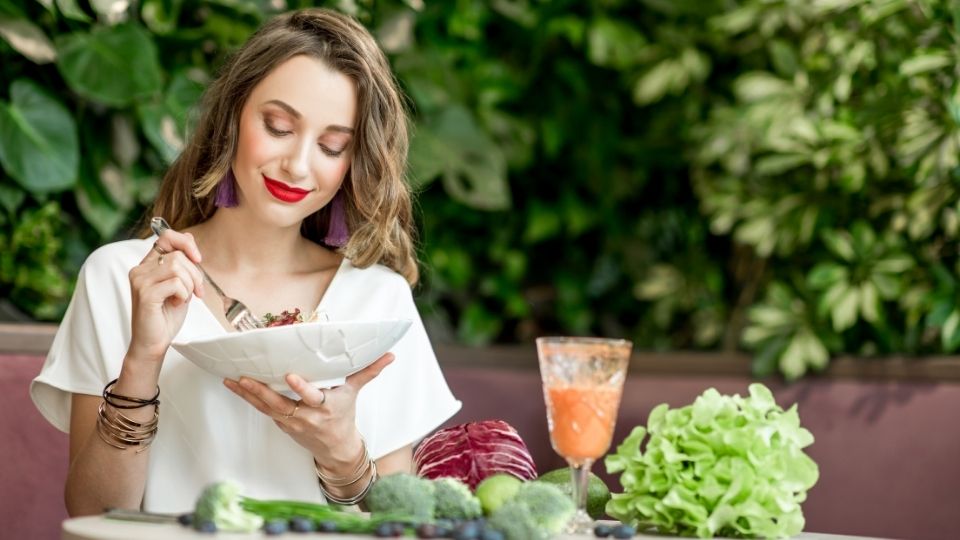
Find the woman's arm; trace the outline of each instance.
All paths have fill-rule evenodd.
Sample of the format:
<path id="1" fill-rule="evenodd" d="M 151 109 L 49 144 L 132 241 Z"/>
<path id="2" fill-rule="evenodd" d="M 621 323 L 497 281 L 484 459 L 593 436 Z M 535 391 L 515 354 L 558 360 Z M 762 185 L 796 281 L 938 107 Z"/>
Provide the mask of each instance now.
<path id="1" fill-rule="evenodd" d="M 396 473 L 413 473 L 413 451 L 411 445 L 407 445 L 376 460 L 376 462 L 379 476 L 385 476 Z"/>
<path id="2" fill-rule="evenodd" d="M 413 461 L 412 457 L 413 453 L 412 446 L 407 445 L 375 460 L 378 476 L 385 476 L 397 473 L 413 473 Z M 357 489 L 366 485 L 372 472 L 372 469 L 359 479 L 355 485 L 340 488 L 338 487 L 324 487 L 325 491 L 336 497 L 349 498 L 357 494 Z M 362 510 L 366 510 L 365 503 L 361 500 L 358 504 Z"/>
<path id="3" fill-rule="evenodd" d="M 100 396 L 73 394 L 71 404 L 70 433 L 70 461 L 65 491 L 65 503 L 70 516 L 100 513 L 111 507 L 135 509 L 140 507 L 144 492 L 150 441 L 153 435 L 146 427 L 155 417 L 155 405 L 147 403 L 135 408 L 116 408 L 111 405 L 103 405 L 107 416 L 102 421 L 98 411 L 104 401 Z M 162 363 L 172 340 L 183 324 L 191 297 L 203 295 L 202 276 L 193 263 L 201 258 L 191 235 L 166 231 L 139 265 L 130 270 L 131 308 L 131 339 L 117 381 L 112 390 L 122 403 L 124 396 L 138 400 L 150 400 L 156 393 Z M 105 421 L 109 434 L 105 436 L 98 431 L 98 422 Z M 120 416 L 142 425 L 139 429 L 129 426 Z M 104 437 L 115 441 L 116 446 L 105 441 Z"/>
<path id="4" fill-rule="evenodd" d="M 70 439 L 70 463 L 65 490 L 65 502 L 69 516 L 98 514 L 111 507 L 135 509 L 140 507 L 144 491 L 149 447 L 138 453 L 136 448 L 118 449 L 104 442 L 97 433 L 98 409 L 103 401 L 101 396 L 73 394 L 71 404 Z M 118 394 L 149 399 L 155 393 L 158 374 L 159 364 L 142 366 L 138 371 L 135 363 L 125 361 L 123 372 L 114 390 Z M 148 421 L 154 416 L 154 405 L 125 411 L 124 415 L 136 421 Z"/>

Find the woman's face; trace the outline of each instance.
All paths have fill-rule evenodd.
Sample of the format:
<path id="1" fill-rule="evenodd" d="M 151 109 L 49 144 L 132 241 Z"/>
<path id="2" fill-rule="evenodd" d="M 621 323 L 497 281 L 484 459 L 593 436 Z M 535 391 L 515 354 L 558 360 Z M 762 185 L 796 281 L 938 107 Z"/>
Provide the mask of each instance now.
<path id="1" fill-rule="evenodd" d="M 331 69 L 317 59 L 305 56 L 296 56 L 279 65 L 255 87 L 243 107 L 240 120 L 238 146 L 233 168 L 238 187 L 239 209 L 252 212 L 257 220 L 283 227 L 298 226 L 303 219 L 325 206 L 338 191 L 351 162 L 353 133 L 357 103 L 357 93 L 354 82 L 347 76 Z"/>

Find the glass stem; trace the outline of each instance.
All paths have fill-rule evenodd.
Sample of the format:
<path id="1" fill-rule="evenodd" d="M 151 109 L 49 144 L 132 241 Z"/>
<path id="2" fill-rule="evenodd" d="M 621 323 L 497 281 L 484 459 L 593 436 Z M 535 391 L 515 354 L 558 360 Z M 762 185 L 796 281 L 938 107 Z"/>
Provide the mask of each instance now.
<path id="1" fill-rule="evenodd" d="M 573 519 L 570 528 L 571 532 L 582 533 L 589 531 L 592 521 L 586 511 L 586 507 L 589 476 L 592 464 L 592 460 L 587 460 L 577 463 L 570 463 L 573 500 L 576 506 L 576 514 Z"/>

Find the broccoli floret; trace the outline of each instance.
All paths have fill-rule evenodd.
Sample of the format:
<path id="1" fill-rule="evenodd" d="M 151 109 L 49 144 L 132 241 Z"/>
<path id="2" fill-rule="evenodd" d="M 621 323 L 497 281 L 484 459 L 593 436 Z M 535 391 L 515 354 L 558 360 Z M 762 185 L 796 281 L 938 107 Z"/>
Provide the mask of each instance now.
<path id="1" fill-rule="evenodd" d="M 205 488 L 196 502 L 194 514 L 194 523 L 212 522 L 218 531 L 239 532 L 250 532 L 258 530 L 263 525 L 263 519 L 259 516 L 245 511 L 241 506 L 240 486 L 232 482 L 220 482 L 209 485 Z"/>
<path id="2" fill-rule="evenodd" d="M 529 505 L 517 498 L 500 507 L 491 514 L 487 520 L 487 527 L 503 533 L 505 540 L 546 540 L 549 536 L 545 530 L 539 527 L 532 513 Z"/>
<path id="3" fill-rule="evenodd" d="M 398 473 L 380 478 L 371 488 L 365 499 L 366 506 L 373 513 L 381 513 L 407 515 L 428 522 L 434 518 L 436 503 L 434 495 L 435 488 L 433 482 L 407 473 Z"/>
<path id="4" fill-rule="evenodd" d="M 572 499 L 559 488 L 553 485 L 537 482 L 528 482 L 521 486 L 513 501 L 521 501 L 529 507 L 530 513 L 537 526 L 551 534 L 556 534 L 561 532 L 575 514 L 576 507 Z"/>
<path id="5" fill-rule="evenodd" d="M 455 478 L 443 477 L 434 480 L 436 507 L 436 517 L 447 519 L 471 519 L 480 517 L 482 513 L 480 501 L 470 490 L 466 484 Z"/>

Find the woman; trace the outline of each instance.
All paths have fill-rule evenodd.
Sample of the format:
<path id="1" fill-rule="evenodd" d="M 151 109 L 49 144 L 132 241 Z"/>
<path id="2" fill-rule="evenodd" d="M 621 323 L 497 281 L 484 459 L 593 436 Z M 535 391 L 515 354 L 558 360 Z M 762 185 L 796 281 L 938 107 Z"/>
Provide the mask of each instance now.
<path id="1" fill-rule="evenodd" d="M 281 16 L 267 23 L 235 54 L 206 92 L 195 134 L 165 177 L 150 216 L 164 216 L 173 228 L 160 236 L 109 244 L 91 254 L 80 273 L 77 288 L 44 367 L 31 386 L 32 399 L 48 420 L 70 434 L 70 465 L 65 493 L 68 512 L 75 516 L 121 507 L 171 512 L 188 510 L 205 484 L 220 480 L 237 480 L 251 497 L 358 503 L 377 476 L 411 469 L 412 445 L 457 411 L 460 405 L 447 389 L 409 291 L 418 278 L 411 237 L 411 202 L 403 177 L 407 147 L 406 115 L 387 61 L 370 34 L 354 20 L 329 10 L 310 9 Z M 335 388 L 320 390 L 293 373 L 285 378 L 297 400 L 250 379 L 222 380 L 197 368 L 171 348 L 170 343 L 233 330 L 224 319 L 220 299 L 205 284 L 194 264 L 200 262 L 222 289 L 259 314 L 298 310 L 333 320 L 411 318 L 415 323 L 392 351 Z"/>

